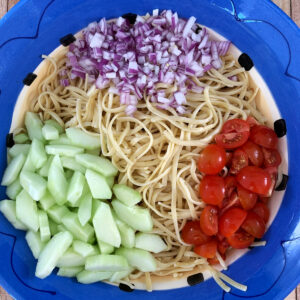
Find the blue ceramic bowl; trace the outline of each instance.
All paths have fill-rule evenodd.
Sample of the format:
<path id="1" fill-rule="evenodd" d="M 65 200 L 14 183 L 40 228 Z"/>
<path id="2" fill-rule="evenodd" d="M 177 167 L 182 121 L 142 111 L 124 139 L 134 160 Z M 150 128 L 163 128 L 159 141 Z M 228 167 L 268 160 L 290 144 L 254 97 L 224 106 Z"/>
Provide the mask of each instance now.
<path id="1" fill-rule="evenodd" d="M 9 130 L 15 102 L 23 86 L 22 82 L 27 73 L 32 72 L 41 61 L 40 55 L 52 52 L 59 44 L 59 39 L 69 33 L 75 33 L 86 26 L 89 22 L 105 17 L 109 19 L 130 12 L 142 15 L 156 8 L 176 11 L 183 17 L 187 18 L 191 15 L 197 17 L 198 22 L 213 29 L 230 40 L 242 51 L 249 55 L 270 89 L 282 116 L 286 121 L 288 130 L 289 182 L 280 210 L 265 237 L 268 242 L 266 247 L 261 247 L 251 251 L 230 266 L 226 273 L 249 287 L 245 294 L 234 289 L 225 295 L 212 279 L 206 281 L 196 286 L 149 293 L 138 290 L 128 294 L 116 287 L 101 283 L 89 285 L 78 284 L 75 280 L 52 275 L 43 281 L 34 277 L 35 262 L 24 239 L 24 232 L 16 231 L 1 214 L 0 217 L 0 284 L 14 297 L 19 300 L 24 299 L 111 299 L 119 297 L 123 299 L 198 299 L 233 299 L 244 298 L 267 299 L 282 299 L 300 282 L 300 198 L 298 188 L 300 184 L 300 141 L 298 137 L 300 125 L 300 30 L 287 16 L 268 0 L 187 0 L 183 1 L 171 0 L 91 0 L 87 1 L 77 0 L 21 0 L 0 22 L 0 147 L 1 151 L 0 168 L 1 177 L 6 164 L 5 137 Z M 0 198 L 5 198 L 5 190 L 1 187 Z"/>

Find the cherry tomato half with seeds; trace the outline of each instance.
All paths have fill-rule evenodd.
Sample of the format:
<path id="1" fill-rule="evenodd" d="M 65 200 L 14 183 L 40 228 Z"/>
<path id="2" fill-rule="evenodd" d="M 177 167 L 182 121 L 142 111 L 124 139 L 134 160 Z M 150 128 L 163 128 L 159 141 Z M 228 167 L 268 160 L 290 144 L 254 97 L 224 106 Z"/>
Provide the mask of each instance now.
<path id="1" fill-rule="evenodd" d="M 202 178 L 202 179 L 199 186 L 199 194 L 203 201 L 208 204 L 217 205 L 222 202 L 223 199 L 225 194 L 225 185 L 224 180 L 222 177 L 214 175 L 207 175 Z"/>
<path id="2" fill-rule="evenodd" d="M 242 147 L 242 148 L 246 153 L 247 154 L 249 159 L 252 164 L 259 167 L 262 166 L 262 165 L 264 161 L 264 155 L 260 146 L 248 140 Z"/>
<path id="3" fill-rule="evenodd" d="M 204 233 L 209 236 L 212 236 L 217 234 L 218 230 L 218 210 L 216 207 L 209 205 L 207 205 L 203 210 L 201 213 L 200 218 L 200 227 L 203 232 Z"/>
<path id="4" fill-rule="evenodd" d="M 248 132 L 250 131 L 250 127 L 248 123 L 244 120 L 240 119 L 233 119 L 225 122 L 222 128 L 221 134 L 222 133 L 235 133 Z"/>
<path id="5" fill-rule="evenodd" d="M 248 123 L 250 127 L 251 128 L 256 125 L 259 125 L 258 121 L 253 117 L 252 116 L 248 116 L 246 120 L 247 124 Z"/>
<path id="6" fill-rule="evenodd" d="M 204 244 L 195 246 L 194 248 L 194 252 L 199 255 L 206 258 L 214 258 L 216 254 L 217 250 L 217 240 L 215 239 L 212 240 Z"/>
<path id="7" fill-rule="evenodd" d="M 241 207 L 240 201 L 237 195 L 237 192 L 235 191 L 233 191 L 230 196 L 231 197 L 224 198 L 223 203 L 222 201 L 222 206 L 220 210 L 220 214 L 218 215 L 221 215 L 230 208 L 233 207 Z"/>
<path id="8" fill-rule="evenodd" d="M 222 241 L 218 241 L 218 252 L 222 255 L 224 255 L 229 247 L 230 246 L 226 238 L 225 237 Z"/>
<path id="9" fill-rule="evenodd" d="M 200 154 L 200 156 L 198 162 L 198 170 L 206 174 L 212 175 L 217 174 L 222 170 L 226 163 L 226 154 L 225 149 L 215 144 L 211 144 L 206 147 Z"/>
<path id="10" fill-rule="evenodd" d="M 243 249 L 248 247 L 253 243 L 255 238 L 253 236 L 241 229 L 240 229 L 232 235 L 227 239 L 229 244 L 232 248 L 239 249 Z"/>
<path id="11" fill-rule="evenodd" d="M 188 244 L 192 244 L 199 245 L 207 243 L 211 238 L 204 234 L 201 229 L 200 226 L 199 221 L 187 221 L 181 232 L 181 237 L 184 242 Z"/>
<path id="12" fill-rule="evenodd" d="M 261 202 L 257 202 L 252 211 L 263 219 L 265 223 L 267 223 L 269 219 L 270 213 L 268 208 L 266 204 Z"/>
<path id="13" fill-rule="evenodd" d="M 248 166 L 248 156 L 245 151 L 242 150 L 242 149 L 238 149 L 234 151 L 230 171 L 231 174 L 236 174 L 242 169 L 247 166 Z"/>
<path id="14" fill-rule="evenodd" d="M 248 212 L 247 216 L 244 222 L 241 227 L 244 230 L 256 238 L 262 238 L 263 234 L 264 235 L 266 228 L 265 223 L 261 217 L 254 213 L 255 212 L 249 211 L 251 212 Z"/>
<path id="15" fill-rule="evenodd" d="M 266 148 L 276 149 L 277 147 L 278 142 L 278 138 L 275 132 L 270 128 L 266 126 L 262 125 L 256 125 L 251 129 L 250 136 L 250 140 L 255 143 Z"/>
<path id="16" fill-rule="evenodd" d="M 264 157 L 264 166 L 267 167 L 276 167 L 280 165 L 281 161 L 281 157 L 279 153 L 276 149 L 269 149 L 263 148 L 262 150 Z"/>
<path id="17" fill-rule="evenodd" d="M 261 195 L 268 195 L 269 191 L 272 186 L 272 182 L 271 177 L 267 171 L 258 167 L 254 166 L 248 166 L 244 168 L 237 174 L 236 179 L 238 180 L 237 181 L 241 186 L 250 191 Z"/>
<path id="18" fill-rule="evenodd" d="M 237 186 L 237 182 L 234 176 L 229 176 L 231 175 L 224 177 L 225 189 L 225 197 L 228 197 L 229 198 L 232 193 L 236 188 Z"/>
<path id="19" fill-rule="evenodd" d="M 239 185 L 237 189 L 237 194 L 239 198 L 241 205 L 245 210 L 250 210 L 255 206 L 258 197 L 257 194 L 253 193 L 248 190 L 244 189 L 243 187 Z"/>
<path id="20" fill-rule="evenodd" d="M 248 213 L 244 210 L 240 208 L 236 207 L 231 207 L 233 208 L 230 208 L 221 215 L 219 219 L 219 231 L 224 237 L 228 237 L 235 233 L 240 227 L 246 218 L 247 214 Z"/>

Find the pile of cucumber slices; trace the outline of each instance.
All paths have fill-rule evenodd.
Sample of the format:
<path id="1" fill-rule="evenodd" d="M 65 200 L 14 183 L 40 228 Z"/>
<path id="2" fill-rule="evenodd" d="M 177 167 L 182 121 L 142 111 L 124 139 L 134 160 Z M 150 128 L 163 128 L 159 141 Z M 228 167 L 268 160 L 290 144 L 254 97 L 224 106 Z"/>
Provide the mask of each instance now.
<path id="1" fill-rule="evenodd" d="M 100 139 L 78 128 L 69 128 L 65 130 L 59 123 L 53 120 L 48 120 L 43 123 L 37 114 L 27 111 L 25 119 L 26 131 L 13 136 L 15 145 L 8 149 L 8 165 L 4 173 L 1 185 L 7 186 L 8 199 L 0 201 L 0 210 L 15 228 L 27 231 L 26 239 L 34 257 L 38 260 L 35 275 L 40 278 L 45 278 L 57 267 L 59 276 L 76 277 L 79 282 L 86 284 L 104 280 L 117 283 L 136 269 L 145 272 L 155 271 L 158 265 L 152 254 L 167 250 L 167 246 L 161 237 L 151 232 L 153 224 L 149 210 L 137 204 L 143 199 L 139 192 L 123 184 L 114 184 L 118 171 L 109 159 L 100 156 Z"/>

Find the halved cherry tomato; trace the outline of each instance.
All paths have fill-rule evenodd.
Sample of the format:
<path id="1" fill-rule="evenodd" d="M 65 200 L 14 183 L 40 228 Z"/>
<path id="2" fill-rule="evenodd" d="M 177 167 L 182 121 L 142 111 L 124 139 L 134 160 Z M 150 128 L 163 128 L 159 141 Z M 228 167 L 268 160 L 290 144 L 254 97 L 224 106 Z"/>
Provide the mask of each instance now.
<path id="1" fill-rule="evenodd" d="M 226 155 L 226 166 L 228 167 L 232 166 L 231 165 L 233 154 L 232 152 L 228 152 L 227 150 Z"/>
<path id="2" fill-rule="evenodd" d="M 252 192 L 262 195 L 268 195 L 270 189 L 272 184 L 272 181 L 270 176 L 268 172 L 265 170 L 255 166 L 248 166 L 244 168 L 237 174 L 237 180 L 240 185 L 246 189 Z"/>
<path id="3" fill-rule="evenodd" d="M 230 246 L 236 249 L 243 249 L 248 247 L 253 243 L 255 238 L 253 236 L 241 229 L 240 229 L 232 235 L 227 239 Z"/>
<path id="4" fill-rule="evenodd" d="M 200 216 L 200 227 L 203 233 L 204 233 L 209 236 L 216 235 L 218 231 L 218 210 L 216 207 L 209 205 L 207 205 L 203 210 Z"/>
<path id="5" fill-rule="evenodd" d="M 271 197 L 272 194 L 276 184 L 278 174 L 278 170 L 277 167 L 268 167 L 264 169 L 266 170 L 264 171 L 268 172 L 271 178 L 271 185 L 268 192 L 265 196 L 267 197 Z"/>
<path id="6" fill-rule="evenodd" d="M 220 216 L 219 221 L 219 231 L 224 237 L 228 237 L 238 230 L 246 218 L 247 214 L 248 213 L 244 210 L 240 208 L 236 207 L 232 207 L 226 211 Z"/>
<path id="7" fill-rule="evenodd" d="M 231 175 L 232 174 L 236 174 L 242 169 L 247 166 L 248 166 L 248 156 L 245 151 L 242 150 L 242 149 L 238 149 L 234 151 L 233 156 L 232 162 L 230 170 Z"/>
<path id="8" fill-rule="evenodd" d="M 232 193 L 236 188 L 237 186 L 237 182 L 234 176 L 227 176 L 224 178 L 225 186 L 225 197 L 228 197 L 229 198 Z"/>
<path id="9" fill-rule="evenodd" d="M 244 230 L 256 238 L 262 238 L 263 234 L 264 236 L 265 230 L 266 228 L 265 223 L 262 218 L 255 213 L 251 211 L 249 211 L 245 220 L 241 227 Z"/>
<path id="10" fill-rule="evenodd" d="M 200 226 L 199 221 L 188 221 L 183 228 L 181 232 L 181 237 L 185 243 L 199 245 L 207 243 L 211 238 L 204 234 L 201 229 Z"/>
<path id="11" fill-rule="evenodd" d="M 242 148 L 247 154 L 249 159 L 252 164 L 259 167 L 263 164 L 264 160 L 264 156 L 262 150 L 260 146 L 248 140 L 242 147 Z"/>
<path id="12" fill-rule="evenodd" d="M 206 258 L 212 258 L 216 255 L 217 247 L 217 240 L 215 239 L 212 240 L 204 244 L 195 246 L 194 248 L 194 252 L 199 255 Z"/>
<path id="13" fill-rule="evenodd" d="M 248 190 L 244 189 L 242 186 L 238 185 L 237 192 L 240 202 L 242 206 L 245 210 L 249 210 L 253 208 L 255 206 L 258 197 L 257 194 L 253 193 Z"/>
<path id="14" fill-rule="evenodd" d="M 241 206 L 240 201 L 237 195 L 236 191 L 233 191 L 229 197 L 224 198 L 222 204 L 220 212 L 219 216 L 220 215 L 221 215 L 230 208 L 233 207 L 239 207 Z"/>
<path id="15" fill-rule="evenodd" d="M 270 197 L 264 197 L 259 195 L 259 198 L 260 202 L 265 203 L 263 204 L 268 204 L 268 203 L 270 199 Z"/>
<path id="16" fill-rule="evenodd" d="M 206 147 L 200 154 L 200 156 L 198 162 L 198 170 L 203 173 L 212 175 L 217 174 L 222 170 L 226 163 L 226 154 L 224 148 L 220 147 L 220 146 L 215 144 L 211 144 Z"/>
<path id="17" fill-rule="evenodd" d="M 218 241 L 218 251 L 221 255 L 226 253 L 226 252 L 230 245 L 229 244 L 226 238 L 225 237 L 222 241 Z"/>
<path id="18" fill-rule="evenodd" d="M 244 120 L 240 119 L 233 119 L 225 122 L 223 125 L 221 133 L 235 133 L 248 132 L 250 131 L 250 127 L 248 123 Z"/>
<path id="19" fill-rule="evenodd" d="M 250 128 L 254 126 L 259 124 L 257 120 L 253 117 L 252 116 L 248 116 L 246 120 L 247 123 L 249 124 Z"/>
<path id="20" fill-rule="evenodd" d="M 208 175 L 204 176 L 200 183 L 199 190 L 199 194 L 203 201 L 207 203 L 208 204 L 217 205 L 222 202 L 223 199 L 225 194 L 225 185 L 224 180 L 222 177 L 214 175 Z"/>
<path id="21" fill-rule="evenodd" d="M 267 223 L 269 219 L 270 213 L 268 208 L 265 204 L 261 202 L 257 202 L 252 211 L 263 219 L 265 223 Z"/>
<path id="22" fill-rule="evenodd" d="M 262 146 L 266 148 L 276 149 L 277 147 L 278 142 L 278 138 L 275 132 L 270 128 L 266 126 L 262 125 L 256 125 L 251 129 L 250 136 L 250 140 L 257 144 Z"/>
<path id="23" fill-rule="evenodd" d="M 215 265 L 219 264 L 219 261 L 216 256 L 215 257 L 207 259 L 208 263 L 211 265 Z M 224 261 L 226 258 L 226 254 L 224 253 L 225 254 L 220 254 L 220 255 L 223 259 Z"/>
<path id="24" fill-rule="evenodd" d="M 280 165 L 281 161 L 281 157 L 279 153 L 276 149 L 269 149 L 263 148 L 262 151 L 263 151 L 264 159 L 264 166 L 267 167 L 276 167 Z"/>

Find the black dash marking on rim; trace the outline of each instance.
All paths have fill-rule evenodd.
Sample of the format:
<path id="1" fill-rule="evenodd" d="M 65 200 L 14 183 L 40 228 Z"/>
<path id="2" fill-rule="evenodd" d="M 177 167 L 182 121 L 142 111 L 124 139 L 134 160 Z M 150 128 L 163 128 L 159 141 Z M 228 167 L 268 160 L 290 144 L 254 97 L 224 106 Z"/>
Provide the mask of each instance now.
<path id="1" fill-rule="evenodd" d="M 26 77 L 24 78 L 23 83 L 25 85 L 30 86 L 35 79 L 36 79 L 37 75 L 33 73 L 28 73 Z"/>
<path id="2" fill-rule="evenodd" d="M 137 16 L 137 14 L 131 13 L 127 13 L 121 16 L 123 17 L 123 18 L 129 21 L 130 24 L 134 24 L 136 20 Z"/>
<path id="3" fill-rule="evenodd" d="M 202 273 L 199 273 L 192 275 L 188 277 L 187 278 L 187 283 L 190 285 L 188 286 L 192 286 L 200 283 L 204 281 L 204 277 Z"/>
<path id="4" fill-rule="evenodd" d="M 248 71 L 254 66 L 254 64 L 252 60 L 246 53 L 242 53 L 239 57 L 238 60 L 239 64 L 243 67 L 244 67 L 245 70 Z"/>
<path id="5" fill-rule="evenodd" d="M 285 174 L 282 174 L 282 180 L 278 187 L 274 189 L 277 191 L 281 191 L 286 189 L 287 184 L 289 176 Z"/>
<path id="6" fill-rule="evenodd" d="M 202 29 L 202 27 L 198 25 L 197 26 L 195 32 L 197 35 Z"/>
<path id="7" fill-rule="evenodd" d="M 126 292 L 132 292 L 135 290 L 133 289 L 129 286 L 125 284 L 121 283 L 119 285 L 119 289 Z"/>
<path id="8" fill-rule="evenodd" d="M 9 133 L 8 135 L 7 133 L 6 140 L 6 147 L 10 148 L 14 146 L 15 143 L 13 137 L 13 133 Z"/>
<path id="9" fill-rule="evenodd" d="M 59 40 L 62 45 L 66 47 L 67 46 L 74 42 L 76 39 L 73 34 L 67 34 L 67 35 L 61 38 L 59 39 L 61 40 Z"/>
<path id="10" fill-rule="evenodd" d="M 274 122 L 274 130 L 277 136 L 280 138 L 286 135 L 287 131 L 286 123 L 284 119 L 279 119 Z"/>

